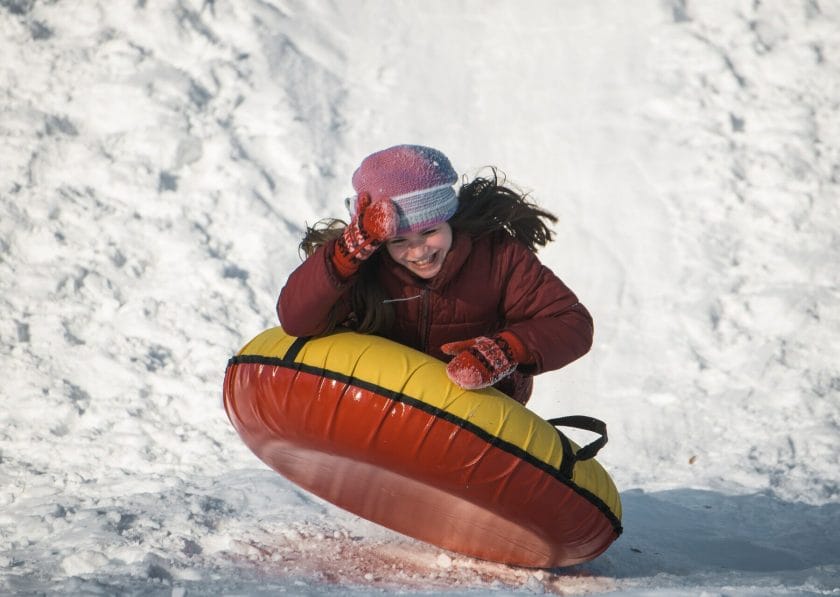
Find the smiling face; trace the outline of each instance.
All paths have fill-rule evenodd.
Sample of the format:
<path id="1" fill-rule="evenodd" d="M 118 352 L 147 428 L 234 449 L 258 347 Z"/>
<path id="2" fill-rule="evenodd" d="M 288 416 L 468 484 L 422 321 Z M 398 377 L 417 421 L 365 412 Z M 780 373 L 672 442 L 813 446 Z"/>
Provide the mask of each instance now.
<path id="1" fill-rule="evenodd" d="M 437 275 L 441 269 L 445 258 L 452 244 L 452 229 L 448 223 L 444 222 L 419 232 L 408 232 L 400 235 L 386 242 L 386 249 L 393 260 L 421 278 L 430 279 Z"/>

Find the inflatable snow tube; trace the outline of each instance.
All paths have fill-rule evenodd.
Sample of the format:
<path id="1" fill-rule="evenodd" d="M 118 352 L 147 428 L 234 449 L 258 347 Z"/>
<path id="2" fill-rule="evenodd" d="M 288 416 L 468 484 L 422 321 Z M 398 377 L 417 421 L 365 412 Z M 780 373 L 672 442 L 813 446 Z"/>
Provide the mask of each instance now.
<path id="1" fill-rule="evenodd" d="M 582 563 L 601 554 L 621 534 L 621 506 L 617 489 L 604 469 L 592 457 L 606 440 L 606 431 L 601 422 L 584 417 L 545 420 L 496 390 L 466 391 L 449 382 L 442 361 L 380 337 L 345 332 L 309 339 L 291 337 L 278 327 L 262 332 L 229 361 L 224 380 L 224 405 L 230 420 L 247 446 L 266 464 L 301 487 L 342 508 L 400 533 L 467 556 L 519 566 L 548 568 Z M 581 449 L 553 425 L 580 427 L 601 433 L 600 439 Z"/>

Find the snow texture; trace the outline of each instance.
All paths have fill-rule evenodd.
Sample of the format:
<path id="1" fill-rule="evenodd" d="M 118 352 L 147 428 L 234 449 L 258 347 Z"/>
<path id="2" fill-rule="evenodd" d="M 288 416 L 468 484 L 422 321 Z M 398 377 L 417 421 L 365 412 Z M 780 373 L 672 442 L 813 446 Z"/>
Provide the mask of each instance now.
<path id="1" fill-rule="evenodd" d="M 416 594 L 840 595 L 840 114 L 840 4 L 835 0 L 620 0 L 446 1 L 160 0 L 110 1 L 0 0 L 0 368 L 0 593 L 110 595 Z M 623 492 L 626 533 L 598 560 L 571 569 L 532 571 L 479 562 L 395 535 L 304 493 L 261 464 L 236 436 L 221 407 L 221 383 L 227 359 L 258 331 L 275 324 L 275 297 L 299 259 L 296 246 L 305 224 L 326 216 L 341 217 L 353 169 L 366 154 L 401 142 L 438 146 L 467 177 L 492 164 L 560 217 L 556 241 L 540 255 L 579 295 L 596 319 L 596 346 L 583 360 L 539 378 L 531 408 L 546 417 L 585 413 L 608 421 L 611 440 L 599 458 Z"/>

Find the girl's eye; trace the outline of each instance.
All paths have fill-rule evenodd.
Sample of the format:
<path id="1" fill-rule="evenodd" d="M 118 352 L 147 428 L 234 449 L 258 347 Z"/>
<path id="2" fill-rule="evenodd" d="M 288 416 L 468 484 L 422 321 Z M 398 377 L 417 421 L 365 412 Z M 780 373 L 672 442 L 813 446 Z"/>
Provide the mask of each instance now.
<path id="1" fill-rule="evenodd" d="M 394 238 L 389 240 L 388 239 L 388 244 L 393 246 L 394 245 L 400 245 L 405 243 L 407 239 L 401 238 Z"/>

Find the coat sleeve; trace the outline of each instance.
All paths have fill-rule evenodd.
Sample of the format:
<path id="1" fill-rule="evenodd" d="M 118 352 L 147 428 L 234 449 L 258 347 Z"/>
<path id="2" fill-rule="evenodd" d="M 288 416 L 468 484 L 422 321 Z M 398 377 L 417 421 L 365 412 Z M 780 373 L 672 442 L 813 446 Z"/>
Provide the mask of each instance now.
<path id="1" fill-rule="evenodd" d="M 283 329 L 289 334 L 295 336 L 314 336 L 325 332 L 332 318 L 336 316 L 336 321 L 341 322 L 347 315 L 349 311 L 345 298 L 352 281 L 344 281 L 337 275 L 328 256 L 332 250 L 332 241 L 318 249 L 291 273 L 279 296 L 277 303 L 277 314 Z"/>
<path id="2" fill-rule="evenodd" d="M 518 336 L 534 358 L 535 363 L 526 369 L 528 373 L 536 374 L 545 371 L 559 369 L 587 353 L 592 345 L 594 331 L 592 317 L 573 292 L 547 267 L 541 263 L 535 254 L 519 242 L 513 241 L 506 245 L 500 260 L 504 265 L 501 270 L 506 278 L 502 280 L 504 289 L 501 308 L 505 319 L 505 328 Z"/>

